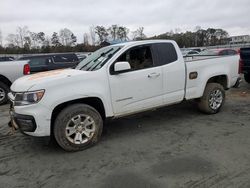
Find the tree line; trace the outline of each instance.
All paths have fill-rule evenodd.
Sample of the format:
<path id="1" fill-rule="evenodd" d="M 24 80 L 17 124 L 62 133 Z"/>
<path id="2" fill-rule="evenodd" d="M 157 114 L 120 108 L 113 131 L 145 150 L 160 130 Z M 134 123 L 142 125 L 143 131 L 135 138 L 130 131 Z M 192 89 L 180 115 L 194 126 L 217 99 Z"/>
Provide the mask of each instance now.
<path id="1" fill-rule="evenodd" d="M 229 36 L 228 32 L 222 29 L 211 28 L 205 29 L 200 28 L 202 27 L 197 26 L 194 32 L 190 31 L 183 32 L 179 32 L 177 28 L 175 32 L 171 31 L 157 36 L 151 37 L 151 39 L 164 39 L 175 40 L 181 48 L 190 47 L 202 47 L 207 46 L 224 45 L 229 43 Z"/>
<path id="2" fill-rule="evenodd" d="M 88 33 L 83 33 L 83 37 L 82 41 L 78 40 L 76 36 L 70 29 L 66 28 L 62 29 L 57 32 L 53 32 L 51 36 L 47 35 L 43 32 L 33 32 L 29 30 L 27 26 L 21 27 L 17 27 L 16 32 L 8 34 L 5 39 L 7 44 L 3 45 L 3 38 L 0 30 L 0 53 L 5 54 L 34 53 L 66 52 L 89 52 L 94 51 L 104 45 L 106 45 L 111 41 L 118 43 L 119 42 L 129 41 L 134 40 L 157 39 L 168 39 L 175 40 L 180 47 L 198 47 L 216 45 L 220 45 L 228 43 L 228 38 L 229 36 L 226 30 L 213 28 L 203 29 L 197 25 L 195 31 L 190 31 L 182 32 L 178 29 L 158 35 L 151 37 L 147 37 L 144 32 L 144 27 L 140 27 L 134 31 L 130 31 L 130 29 L 124 26 L 118 25 L 112 25 L 108 27 L 101 26 L 97 26 L 91 26 Z"/>

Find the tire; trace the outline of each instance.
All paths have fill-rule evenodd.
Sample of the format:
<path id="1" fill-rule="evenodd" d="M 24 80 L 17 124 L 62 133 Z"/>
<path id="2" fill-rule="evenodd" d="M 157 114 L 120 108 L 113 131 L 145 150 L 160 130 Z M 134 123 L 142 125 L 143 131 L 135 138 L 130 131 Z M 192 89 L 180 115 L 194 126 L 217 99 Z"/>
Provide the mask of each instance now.
<path id="1" fill-rule="evenodd" d="M 4 83 L 0 81 L 0 105 L 6 104 L 8 100 L 8 96 L 7 96 L 9 92 L 10 91 L 9 86 L 8 86 Z"/>
<path id="2" fill-rule="evenodd" d="M 56 118 L 54 125 L 54 136 L 58 144 L 66 151 L 78 151 L 83 150 L 93 145 L 99 141 L 102 133 L 103 125 L 103 121 L 101 115 L 92 107 L 88 105 L 84 104 L 74 104 L 62 110 Z"/>
<path id="3" fill-rule="evenodd" d="M 249 83 L 250 83 L 250 73 L 245 73 L 244 76 L 246 82 Z"/>
<path id="4" fill-rule="evenodd" d="M 214 114 L 218 113 L 224 104 L 225 100 L 225 91 L 222 85 L 221 85 L 217 83 L 208 83 L 205 89 L 203 96 L 199 99 L 198 106 L 199 110 L 204 113 L 209 114 Z"/>

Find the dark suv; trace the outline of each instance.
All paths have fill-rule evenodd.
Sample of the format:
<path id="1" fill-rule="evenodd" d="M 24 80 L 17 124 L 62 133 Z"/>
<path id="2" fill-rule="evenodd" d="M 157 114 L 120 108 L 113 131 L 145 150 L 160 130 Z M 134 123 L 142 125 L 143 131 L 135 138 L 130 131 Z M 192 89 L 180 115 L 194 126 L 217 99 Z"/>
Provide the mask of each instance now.
<path id="1" fill-rule="evenodd" d="M 80 61 L 76 55 L 77 54 L 72 53 L 69 53 L 65 54 L 53 54 L 43 55 L 39 55 L 25 56 L 18 59 L 21 60 L 31 60 L 29 61 L 30 69 L 31 73 L 35 73 L 45 71 L 53 70 L 58 69 L 69 68 L 73 68 L 77 66 Z"/>
<path id="2" fill-rule="evenodd" d="M 4 57 L 0 57 L 0 62 L 3 61 L 13 61 L 14 59 L 14 57 L 10 56 L 2 56 Z"/>

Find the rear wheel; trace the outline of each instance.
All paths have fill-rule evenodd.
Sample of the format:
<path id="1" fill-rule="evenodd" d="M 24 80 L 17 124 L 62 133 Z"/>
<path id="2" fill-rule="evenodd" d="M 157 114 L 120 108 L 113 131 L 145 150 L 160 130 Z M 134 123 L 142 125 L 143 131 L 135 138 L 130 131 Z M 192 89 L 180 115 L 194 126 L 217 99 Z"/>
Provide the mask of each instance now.
<path id="1" fill-rule="evenodd" d="M 1 82 L 0 83 L 0 105 L 7 103 L 8 99 L 7 95 L 10 89 L 9 88 L 5 83 Z"/>
<path id="2" fill-rule="evenodd" d="M 205 89 L 203 96 L 199 99 L 198 106 L 200 110 L 201 111 L 208 114 L 214 114 L 219 112 L 223 105 L 225 101 L 225 91 L 222 85 L 221 85 L 217 83 L 208 83 Z"/>
<path id="3" fill-rule="evenodd" d="M 246 82 L 250 83 L 250 73 L 246 73 L 245 72 L 244 77 L 246 81 Z"/>
<path id="4" fill-rule="evenodd" d="M 57 142 L 64 150 L 69 151 L 77 151 L 85 149 L 91 146 L 96 143 L 100 139 L 103 127 L 103 123 L 101 115 L 92 107 L 88 105 L 82 104 L 75 104 L 68 107 L 63 110 L 57 117 L 55 121 L 54 128 L 54 135 Z"/>

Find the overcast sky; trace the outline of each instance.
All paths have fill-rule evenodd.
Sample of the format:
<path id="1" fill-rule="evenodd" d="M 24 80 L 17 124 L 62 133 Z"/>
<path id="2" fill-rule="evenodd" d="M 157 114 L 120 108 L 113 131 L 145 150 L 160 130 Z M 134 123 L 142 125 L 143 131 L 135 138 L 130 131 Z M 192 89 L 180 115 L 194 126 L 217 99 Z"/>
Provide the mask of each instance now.
<path id="1" fill-rule="evenodd" d="M 180 27 L 181 31 L 192 30 L 198 25 L 204 28 L 212 27 L 217 28 L 222 28 L 228 31 L 230 35 L 250 34 L 250 0 L 160 0 L 72 0 L 0 0 L 0 28 L 5 38 L 8 33 L 15 33 L 17 26 L 28 26 L 29 30 L 36 32 L 42 31 L 51 36 L 54 31 L 58 32 L 62 28 L 69 28 L 78 38 L 78 42 L 82 42 L 83 38 L 83 33 L 89 31 L 89 26 L 94 25 L 101 25 L 108 26 L 114 24 L 124 25 L 132 31 L 141 26 L 145 27 L 145 32 L 148 37 L 166 32 Z"/>

